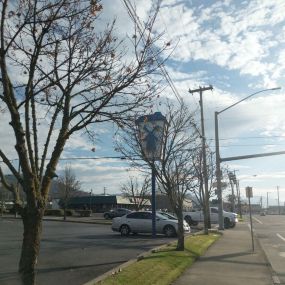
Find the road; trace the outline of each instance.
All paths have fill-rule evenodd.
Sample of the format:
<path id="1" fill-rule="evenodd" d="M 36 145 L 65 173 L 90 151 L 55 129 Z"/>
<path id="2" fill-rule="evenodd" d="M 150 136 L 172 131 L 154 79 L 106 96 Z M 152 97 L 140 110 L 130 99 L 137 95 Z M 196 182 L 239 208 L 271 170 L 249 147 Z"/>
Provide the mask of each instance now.
<path id="1" fill-rule="evenodd" d="M 162 244 L 167 243 L 172 240 L 161 236 L 155 240 L 148 236 L 137 235 L 139 236 L 122 237 L 117 233 L 111 231 L 110 225 L 102 225 L 48 221 L 44 221 L 42 239 L 40 253 L 38 260 L 37 275 L 38 284 L 45 285 L 55 284 L 66 285 L 80 285 L 106 272 L 124 262 L 136 257 L 141 253 Z M 0 285 L 20 285 L 17 269 L 20 254 L 22 234 L 22 225 L 20 220 L 0 218 Z"/>
<path id="2" fill-rule="evenodd" d="M 261 216 L 255 215 L 257 216 L 253 216 L 253 227 L 255 234 L 258 239 L 273 270 L 273 275 L 275 279 L 275 284 L 285 284 L 285 216 L 273 215 Z"/>

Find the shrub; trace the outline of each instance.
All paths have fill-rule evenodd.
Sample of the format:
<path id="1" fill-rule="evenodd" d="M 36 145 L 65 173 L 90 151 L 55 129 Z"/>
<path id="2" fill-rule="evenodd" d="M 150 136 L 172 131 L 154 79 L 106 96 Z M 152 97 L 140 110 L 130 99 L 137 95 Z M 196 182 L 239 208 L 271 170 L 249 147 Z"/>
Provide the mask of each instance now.
<path id="1" fill-rule="evenodd" d="M 92 213 L 92 211 L 90 210 L 76 210 L 77 213 L 82 217 L 90 217 Z"/>
<path id="2" fill-rule="evenodd" d="M 75 214 L 75 210 L 71 209 L 66 209 L 66 216 L 74 216 Z"/>
<path id="3" fill-rule="evenodd" d="M 46 209 L 44 215 L 49 216 L 63 216 L 63 210 L 61 209 Z"/>

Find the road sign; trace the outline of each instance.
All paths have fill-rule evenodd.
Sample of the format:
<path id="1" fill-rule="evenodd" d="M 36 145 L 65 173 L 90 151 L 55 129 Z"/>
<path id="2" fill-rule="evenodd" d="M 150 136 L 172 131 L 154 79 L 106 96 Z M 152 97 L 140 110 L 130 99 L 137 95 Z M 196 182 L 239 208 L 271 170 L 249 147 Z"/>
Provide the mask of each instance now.
<path id="1" fill-rule="evenodd" d="M 246 197 L 248 198 L 252 198 L 253 196 L 253 194 L 252 187 L 248 187 L 250 186 L 246 187 L 245 191 L 246 189 Z"/>

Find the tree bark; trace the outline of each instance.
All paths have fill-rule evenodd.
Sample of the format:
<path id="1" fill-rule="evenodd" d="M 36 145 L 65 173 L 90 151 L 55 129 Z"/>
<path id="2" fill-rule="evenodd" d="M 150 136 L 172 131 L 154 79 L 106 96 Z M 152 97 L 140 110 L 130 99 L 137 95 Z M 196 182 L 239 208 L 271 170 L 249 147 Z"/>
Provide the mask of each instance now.
<path id="1" fill-rule="evenodd" d="M 209 215 L 208 217 L 209 212 L 207 208 L 207 205 L 205 204 L 205 200 L 203 206 L 204 222 L 204 234 L 207 235 L 209 234 L 208 228 L 209 222 Z"/>
<path id="2" fill-rule="evenodd" d="M 65 199 L 64 204 L 64 210 L 63 208 L 64 212 L 63 220 L 66 221 L 67 213 L 66 215 L 67 206 L 67 202 Z"/>
<path id="3" fill-rule="evenodd" d="M 25 208 L 22 214 L 22 218 L 24 227 L 24 231 L 23 238 L 21 255 L 19 265 L 19 272 L 21 276 L 22 284 L 25 285 L 34 285 L 36 280 L 35 279 L 35 268 L 40 247 L 40 242 L 42 227 L 42 219 L 44 211 L 43 209 L 29 209 Z"/>
<path id="4" fill-rule="evenodd" d="M 184 236 L 183 217 L 182 210 L 177 212 L 176 214 L 178 218 L 178 229 L 177 236 L 178 240 L 177 241 L 177 245 L 176 250 L 179 251 L 184 251 Z"/>

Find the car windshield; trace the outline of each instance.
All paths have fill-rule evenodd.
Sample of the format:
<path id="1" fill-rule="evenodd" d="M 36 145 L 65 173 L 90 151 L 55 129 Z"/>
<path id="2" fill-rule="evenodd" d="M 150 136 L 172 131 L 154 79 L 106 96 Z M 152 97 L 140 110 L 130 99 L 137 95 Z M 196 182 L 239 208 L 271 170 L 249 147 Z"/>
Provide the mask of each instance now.
<path id="1" fill-rule="evenodd" d="M 156 213 L 156 217 L 160 219 L 164 219 L 164 220 L 168 219 L 172 219 L 174 218 L 170 218 L 169 215 L 167 215 L 160 213 Z M 176 219 L 175 217 L 174 219 Z"/>
<path id="2" fill-rule="evenodd" d="M 176 219 L 178 218 L 168 213 L 164 212 L 159 212 L 159 214 L 164 216 L 168 219 L 178 220 Z"/>

